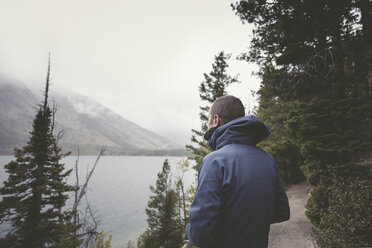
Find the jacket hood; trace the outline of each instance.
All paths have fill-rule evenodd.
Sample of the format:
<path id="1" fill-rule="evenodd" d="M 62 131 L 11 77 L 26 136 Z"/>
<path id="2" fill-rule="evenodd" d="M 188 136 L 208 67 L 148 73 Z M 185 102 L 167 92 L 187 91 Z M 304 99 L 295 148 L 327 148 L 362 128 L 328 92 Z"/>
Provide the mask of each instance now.
<path id="1" fill-rule="evenodd" d="M 242 144 L 255 145 L 263 140 L 270 135 L 271 132 L 269 127 L 262 123 L 258 118 L 253 115 L 249 115 L 235 119 L 217 128 L 208 142 L 208 146 L 213 150 L 217 150 L 224 146 L 228 144 Z"/>

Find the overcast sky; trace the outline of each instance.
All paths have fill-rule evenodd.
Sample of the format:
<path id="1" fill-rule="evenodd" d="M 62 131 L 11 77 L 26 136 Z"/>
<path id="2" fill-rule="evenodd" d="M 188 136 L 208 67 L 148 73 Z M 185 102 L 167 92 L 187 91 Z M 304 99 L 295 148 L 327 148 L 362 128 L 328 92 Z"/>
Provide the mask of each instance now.
<path id="1" fill-rule="evenodd" d="M 253 65 L 233 59 L 242 52 L 247 51 L 251 34 L 250 26 L 241 24 L 239 18 L 235 16 L 230 6 L 231 1 L 221 0 L 130 0 L 23 0 L 0 0 L 0 74 L 20 80 L 35 87 L 42 88 L 46 72 L 48 52 L 51 51 L 53 87 L 63 87 L 93 98 L 127 119 L 183 145 L 189 142 L 192 128 L 200 128 L 199 108 L 201 104 L 198 93 L 198 87 L 203 79 L 203 73 L 209 73 L 215 56 L 219 51 L 231 52 L 230 71 L 231 75 L 240 74 L 241 84 L 229 87 L 228 92 L 241 98 L 247 109 L 252 108 L 254 103 L 249 90 L 258 90 L 259 80 L 250 74 L 257 68 Z"/>

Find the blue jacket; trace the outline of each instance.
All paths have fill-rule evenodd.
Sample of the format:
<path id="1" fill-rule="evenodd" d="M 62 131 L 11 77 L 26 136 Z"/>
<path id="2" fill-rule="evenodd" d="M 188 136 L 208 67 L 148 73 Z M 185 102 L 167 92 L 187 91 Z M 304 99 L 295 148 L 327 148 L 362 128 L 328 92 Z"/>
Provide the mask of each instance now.
<path id="1" fill-rule="evenodd" d="M 198 175 L 198 184 L 195 197 L 190 208 L 189 217 L 189 223 L 186 230 L 188 238 L 192 244 L 201 248 L 262 248 L 268 246 L 268 236 L 271 223 L 281 222 L 289 219 L 289 206 L 286 194 L 277 170 L 276 163 L 271 156 L 255 145 L 270 134 L 270 129 L 261 122 L 254 116 L 246 116 L 234 120 L 216 129 L 208 143 L 214 151 L 206 156 L 203 160 Z"/>

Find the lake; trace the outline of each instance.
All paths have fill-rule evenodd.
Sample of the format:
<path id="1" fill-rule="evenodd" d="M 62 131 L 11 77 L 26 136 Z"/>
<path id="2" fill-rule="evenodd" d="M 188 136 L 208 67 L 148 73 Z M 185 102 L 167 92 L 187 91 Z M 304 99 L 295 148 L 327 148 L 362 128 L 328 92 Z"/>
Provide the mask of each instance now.
<path id="1" fill-rule="evenodd" d="M 92 208 L 95 212 L 100 224 L 98 230 L 103 230 L 107 233 L 112 234 L 112 248 L 118 248 L 125 247 L 127 243 L 130 239 L 136 243 L 138 237 L 147 227 L 145 211 L 149 197 L 151 193 L 149 186 L 154 185 L 157 178 L 157 173 L 160 172 L 164 161 L 167 157 L 145 156 L 102 156 L 97 166 L 89 184 L 89 189 L 87 193 L 88 199 Z M 79 161 L 79 170 L 80 184 L 84 181 L 87 169 L 92 167 L 97 156 L 80 156 Z M 14 158 L 11 156 L 0 156 L 0 187 L 7 176 L 4 170 L 4 165 Z M 181 160 L 181 157 L 168 157 L 173 177 L 177 175 L 177 162 Z M 184 176 L 186 186 L 191 185 L 195 180 L 195 172 L 191 168 Z M 69 156 L 63 160 L 66 168 L 73 168 L 77 157 L 75 156 Z M 73 172 L 67 181 L 71 184 L 75 184 L 75 174 Z"/>

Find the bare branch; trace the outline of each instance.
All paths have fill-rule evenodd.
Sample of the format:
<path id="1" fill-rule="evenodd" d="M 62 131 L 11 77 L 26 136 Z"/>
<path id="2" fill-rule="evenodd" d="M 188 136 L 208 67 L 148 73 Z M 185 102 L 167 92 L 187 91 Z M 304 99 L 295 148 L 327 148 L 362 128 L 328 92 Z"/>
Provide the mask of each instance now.
<path id="1" fill-rule="evenodd" d="M 63 136 L 64 130 L 60 130 L 56 136 L 55 138 L 56 140 L 56 144 L 58 144 L 60 140 L 61 140 Z"/>
<path id="2" fill-rule="evenodd" d="M 95 164 L 94 162 L 93 168 L 92 168 L 87 176 L 86 180 L 80 191 L 80 192 L 78 199 L 78 203 L 86 193 L 89 181 L 90 181 L 91 176 L 92 176 L 96 166 L 97 165 L 100 158 L 103 154 L 105 150 L 105 147 L 103 147 L 100 152 L 96 159 Z"/>
<path id="3" fill-rule="evenodd" d="M 94 243 L 99 233 L 97 231 L 98 226 L 98 222 L 95 217 L 93 212 L 87 199 L 88 198 L 85 198 L 87 204 L 85 209 L 83 225 L 82 231 L 83 232 L 78 235 L 80 237 L 84 237 L 83 247 L 91 247 L 90 244 L 92 244 L 94 248 Z"/>
<path id="4" fill-rule="evenodd" d="M 317 60 L 322 62 L 327 68 L 328 66 L 328 71 L 324 75 L 324 79 L 328 79 L 329 74 L 333 71 L 334 67 L 334 60 L 332 52 L 330 48 L 326 48 L 309 57 L 301 64 L 293 67 L 289 75 L 283 78 L 280 83 L 282 84 L 294 83 L 294 87 L 304 82 L 305 78 L 309 78 L 313 77 L 313 72 L 320 73 L 318 69 Z"/>
<path id="5" fill-rule="evenodd" d="M 88 184 L 93 173 L 97 165 L 100 158 L 104 153 L 106 148 L 104 147 L 102 147 L 98 156 L 97 157 L 92 169 L 90 170 L 88 174 L 85 182 L 82 187 L 81 187 L 79 191 L 80 191 L 74 203 L 73 210 L 76 211 L 79 204 L 86 193 L 88 185 Z"/>
<path id="6" fill-rule="evenodd" d="M 82 248 L 90 247 L 90 245 L 94 243 L 98 235 L 97 229 L 99 223 L 94 215 L 94 214 L 87 198 L 86 192 L 87 192 L 89 182 L 98 163 L 101 157 L 104 153 L 106 148 L 102 147 L 99 154 L 96 159 L 92 169 L 87 169 L 87 176 L 83 185 L 80 187 L 79 173 L 78 169 L 80 169 L 78 165 L 80 157 L 80 150 L 78 149 L 74 167 L 75 171 L 76 181 L 74 193 L 74 202 L 72 208 L 73 214 L 70 219 L 70 222 L 80 225 L 80 229 L 76 231 L 76 237 L 83 237 L 83 243 L 79 246 Z M 83 198 L 85 198 L 86 202 L 86 206 L 84 212 L 78 208 Z"/>

